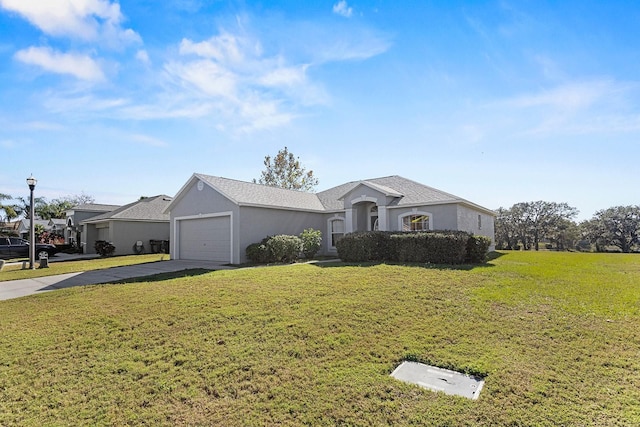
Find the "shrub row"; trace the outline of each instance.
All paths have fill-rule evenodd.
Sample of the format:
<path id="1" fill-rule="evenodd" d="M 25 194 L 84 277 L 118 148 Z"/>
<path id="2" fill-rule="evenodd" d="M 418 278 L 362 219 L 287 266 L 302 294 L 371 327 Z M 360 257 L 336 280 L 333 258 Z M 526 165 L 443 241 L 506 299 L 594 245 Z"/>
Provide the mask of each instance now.
<path id="1" fill-rule="evenodd" d="M 444 264 L 480 263 L 485 262 L 491 240 L 484 236 L 477 236 L 461 231 L 407 232 L 392 232 L 372 231 L 370 232 L 360 232 L 347 234 L 337 242 L 338 256 L 346 262 L 387 261 Z"/>
<path id="2" fill-rule="evenodd" d="M 246 255 L 249 260 L 255 263 L 288 262 L 294 262 L 302 254 L 308 259 L 313 258 L 320 248 L 322 241 L 322 235 L 320 231 L 312 229 L 305 229 L 299 236 L 287 235 L 282 235 L 268 236 L 259 243 L 250 244 L 246 249 Z"/>

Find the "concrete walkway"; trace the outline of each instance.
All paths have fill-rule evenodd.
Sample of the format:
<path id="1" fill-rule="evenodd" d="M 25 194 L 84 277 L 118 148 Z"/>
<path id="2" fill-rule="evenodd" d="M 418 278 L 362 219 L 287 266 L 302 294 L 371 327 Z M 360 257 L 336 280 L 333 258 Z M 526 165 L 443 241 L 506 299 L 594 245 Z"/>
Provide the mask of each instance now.
<path id="1" fill-rule="evenodd" d="M 120 280 L 154 275 L 162 273 L 175 272 L 190 269 L 198 269 L 217 270 L 234 268 L 218 263 L 207 261 L 167 260 L 148 263 L 81 272 L 10 281 L 0 282 L 0 300 L 6 300 L 48 291 L 71 287 L 115 282 Z"/>

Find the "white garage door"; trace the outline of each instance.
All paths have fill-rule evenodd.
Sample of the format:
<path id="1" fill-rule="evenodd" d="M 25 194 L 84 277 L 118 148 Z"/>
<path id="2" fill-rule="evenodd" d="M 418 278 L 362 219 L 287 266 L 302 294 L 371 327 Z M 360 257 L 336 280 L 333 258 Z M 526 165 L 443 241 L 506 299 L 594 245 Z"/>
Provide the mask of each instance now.
<path id="1" fill-rule="evenodd" d="M 225 262 L 231 262 L 231 221 L 229 216 L 222 216 L 220 217 L 179 220 L 179 258 L 189 260 L 205 260 Z"/>

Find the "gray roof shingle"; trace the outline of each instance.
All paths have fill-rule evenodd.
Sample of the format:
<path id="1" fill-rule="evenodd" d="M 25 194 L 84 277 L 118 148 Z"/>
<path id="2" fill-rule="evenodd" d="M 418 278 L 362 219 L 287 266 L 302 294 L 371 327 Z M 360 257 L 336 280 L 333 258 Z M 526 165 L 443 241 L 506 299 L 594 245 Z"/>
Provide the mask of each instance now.
<path id="1" fill-rule="evenodd" d="M 396 198 L 392 206 L 413 206 L 450 203 L 464 203 L 491 212 L 490 210 L 464 199 L 451 194 L 396 175 L 385 177 L 354 181 L 337 186 L 318 193 L 310 193 L 279 188 L 260 184 L 201 174 L 193 174 L 199 179 L 207 183 L 226 197 L 239 205 L 247 205 L 321 212 L 326 211 L 338 211 L 344 209 L 344 197 L 353 189 L 362 184 Z"/>
<path id="2" fill-rule="evenodd" d="M 169 214 L 164 212 L 173 199 L 166 194 L 142 199 L 132 203 L 119 207 L 112 211 L 88 219 L 82 223 L 90 223 L 99 222 L 107 220 L 151 221 L 169 221 Z"/>
<path id="3" fill-rule="evenodd" d="M 231 200 L 240 205 L 244 205 L 265 206 L 269 207 L 317 211 L 323 211 L 324 207 L 317 197 L 314 193 L 284 189 L 276 187 L 259 184 L 200 174 L 195 174 L 198 178 L 207 183 Z"/>
<path id="4" fill-rule="evenodd" d="M 120 207 L 120 205 L 97 204 L 93 203 L 84 204 L 75 206 L 67 211 L 78 211 L 99 212 L 109 212 L 114 210 Z"/>

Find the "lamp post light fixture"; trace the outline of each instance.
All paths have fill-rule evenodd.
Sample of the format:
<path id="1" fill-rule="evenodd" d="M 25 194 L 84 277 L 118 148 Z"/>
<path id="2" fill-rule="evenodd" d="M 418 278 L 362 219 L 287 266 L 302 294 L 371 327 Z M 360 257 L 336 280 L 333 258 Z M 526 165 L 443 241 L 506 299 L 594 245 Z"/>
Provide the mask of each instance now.
<path id="1" fill-rule="evenodd" d="M 34 206 L 34 191 L 37 181 L 32 174 L 26 180 L 30 190 L 30 237 L 29 260 L 29 269 L 35 269 L 35 253 L 36 249 L 35 236 L 35 226 L 34 217 L 35 213 Z"/>

